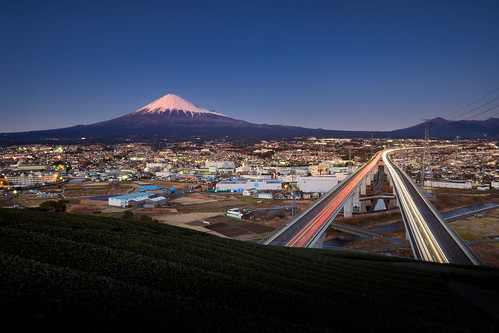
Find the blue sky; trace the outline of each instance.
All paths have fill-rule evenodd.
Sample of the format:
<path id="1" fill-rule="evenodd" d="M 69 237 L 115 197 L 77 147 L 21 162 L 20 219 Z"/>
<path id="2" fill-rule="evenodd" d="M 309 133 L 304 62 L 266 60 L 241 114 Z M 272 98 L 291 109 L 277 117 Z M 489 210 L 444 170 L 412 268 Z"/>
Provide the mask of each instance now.
<path id="1" fill-rule="evenodd" d="M 364 130 L 389 130 L 411 126 L 426 118 L 455 115 L 457 111 L 499 86 L 499 1 L 425 1 L 312 1 L 17 1 L 0 1 L 0 132 L 9 132 L 66 127 L 111 119 L 131 112 L 168 93 L 176 94 L 204 108 L 215 110 L 235 118 L 258 123 L 295 125 L 314 128 Z M 496 109 L 478 117 L 495 116 Z"/>

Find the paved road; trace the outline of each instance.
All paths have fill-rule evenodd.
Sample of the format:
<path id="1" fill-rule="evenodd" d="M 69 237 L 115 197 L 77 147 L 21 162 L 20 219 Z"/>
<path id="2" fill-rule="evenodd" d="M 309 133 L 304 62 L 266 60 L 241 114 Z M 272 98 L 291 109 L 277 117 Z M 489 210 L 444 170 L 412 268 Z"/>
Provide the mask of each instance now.
<path id="1" fill-rule="evenodd" d="M 294 221 L 290 222 L 285 230 L 268 244 L 273 245 L 278 245 L 292 247 L 308 247 L 313 245 L 318 236 L 322 234 L 330 223 L 343 207 L 343 203 L 351 194 L 371 169 L 377 165 L 382 153 L 378 153 L 365 165 L 354 174 L 340 184 L 322 200 L 297 217 Z"/>
<path id="2" fill-rule="evenodd" d="M 392 177 L 403 218 L 415 258 L 422 260 L 444 263 L 471 264 L 479 265 L 483 263 L 479 258 L 448 224 L 418 189 L 411 179 L 399 168 L 392 162 L 388 156 L 389 152 L 385 152 L 383 156 L 384 161 Z"/>

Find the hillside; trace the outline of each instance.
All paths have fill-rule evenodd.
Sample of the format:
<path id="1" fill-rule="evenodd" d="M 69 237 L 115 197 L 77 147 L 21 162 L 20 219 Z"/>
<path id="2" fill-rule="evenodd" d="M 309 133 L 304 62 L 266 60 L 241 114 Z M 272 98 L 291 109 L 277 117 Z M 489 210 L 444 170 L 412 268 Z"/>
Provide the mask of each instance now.
<path id="1" fill-rule="evenodd" d="M 449 289 L 463 282 L 484 289 L 498 287 L 499 270 L 485 267 L 469 267 L 454 270 L 450 266 L 416 263 L 411 260 L 323 250 L 268 247 L 220 238 L 190 230 L 155 223 L 63 214 L 52 214 L 28 210 L 0 209 L 0 312 L 4 327 L 15 327 L 17 331 L 61 330 L 73 332 L 127 331 L 272 331 L 277 332 L 320 331 L 414 331 L 465 332 L 470 331 L 491 332 L 497 329 L 497 323 L 483 311 L 469 303 Z M 427 269 L 417 269 L 412 266 L 421 266 Z"/>

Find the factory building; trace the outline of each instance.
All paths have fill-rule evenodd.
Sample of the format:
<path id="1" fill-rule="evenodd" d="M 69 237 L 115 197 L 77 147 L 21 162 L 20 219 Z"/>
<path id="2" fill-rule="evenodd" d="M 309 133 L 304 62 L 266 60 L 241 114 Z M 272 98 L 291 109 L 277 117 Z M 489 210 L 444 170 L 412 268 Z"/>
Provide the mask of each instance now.
<path id="1" fill-rule="evenodd" d="M 143 206 L 145 208 L 153 208 L 165 205 L 167 202 L 167 198 L 163 196 L 157 196 L 159 197 L 149 198 L 151 199 L 146 199 Z"/>
<path id="2" fill-rule="evenodd" d="M 472 185 L 471 183 L 459 182 L 455 182 L 435 181 L 426 181 L 425 180 L 424 185 L 425 186 L 431 187 L 430 186 L 441 188 L 445 188 L 464 189 L 472 189 Z"/>
<path id="3" fill-rule="evenodd" d="M 225 191 L 229 190 L 235 192 L 241 192 L 241 193 L 245 190 L 249 190 L 253 189 L 259 191 L 280 191 L 282 188 L 283 180 L 274 180 L 262 179 L 257 180 L 237 179 L 239 180 L 225 181 L 220 181 L 216 186 L 216 191 Z"/>
<path id="4" fill-rule="evenodd" d="M 302 192 L 307 193 L 311 193 L 315 192 L 324 193 L 328 191 L 338 184 L 338 177 L 331 175 L 332 176 L 327 176 L 305 177 L 298 177 L 297 182 L 297 186 Z"/>
<path id="5" fill-rule="evenodd" d="M 142 193 L 135 193 L 113 197 L 108 198 L 108 205 L 111 206 L 122 207 L 126 207 L 129 205 L 129 201 L 133 200 L 135 203 L 149 199 L 154 194 L 145 192 L 140 192 Z"/>

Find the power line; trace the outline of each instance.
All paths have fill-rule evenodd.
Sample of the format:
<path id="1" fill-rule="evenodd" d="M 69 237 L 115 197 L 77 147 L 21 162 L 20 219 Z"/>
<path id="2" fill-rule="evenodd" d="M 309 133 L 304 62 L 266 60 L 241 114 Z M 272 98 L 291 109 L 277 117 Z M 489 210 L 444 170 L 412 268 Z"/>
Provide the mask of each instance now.
<path id="1" fill-rule="evenodd" d="M 480 105 L 481 106 L 476 107 L 473 109 L 463 113 L 460 115 L 455 117 L 455 118 L 459 118 L 464 116 L 481 108 L 497 100 L 499 100 L 499 96 L 485 103 Z"/>
<path id="2" fill-rule="evenodd" d="M 469 104 L 455 111 L 453 111 L 444 115 L 443 117 L 445 118 L 451 116 L 454 118 L 452 115 L 452 114 L 456 114 L 466 109 L 483 100 L 493 94 L 499 91 L 499 88 L 496 88 L 485 95 L 481 97 Z"/>
<path id="3" fill-rule="evenodd" d="M 498 105 L 495 105 L 495 106 L 488 109 L 477 114 L 466 119 L 467 120 L 472 120 L 470 119 L 475 118 L 481 115 L 498 107 L 499 107 L 499 103 Z"/>

